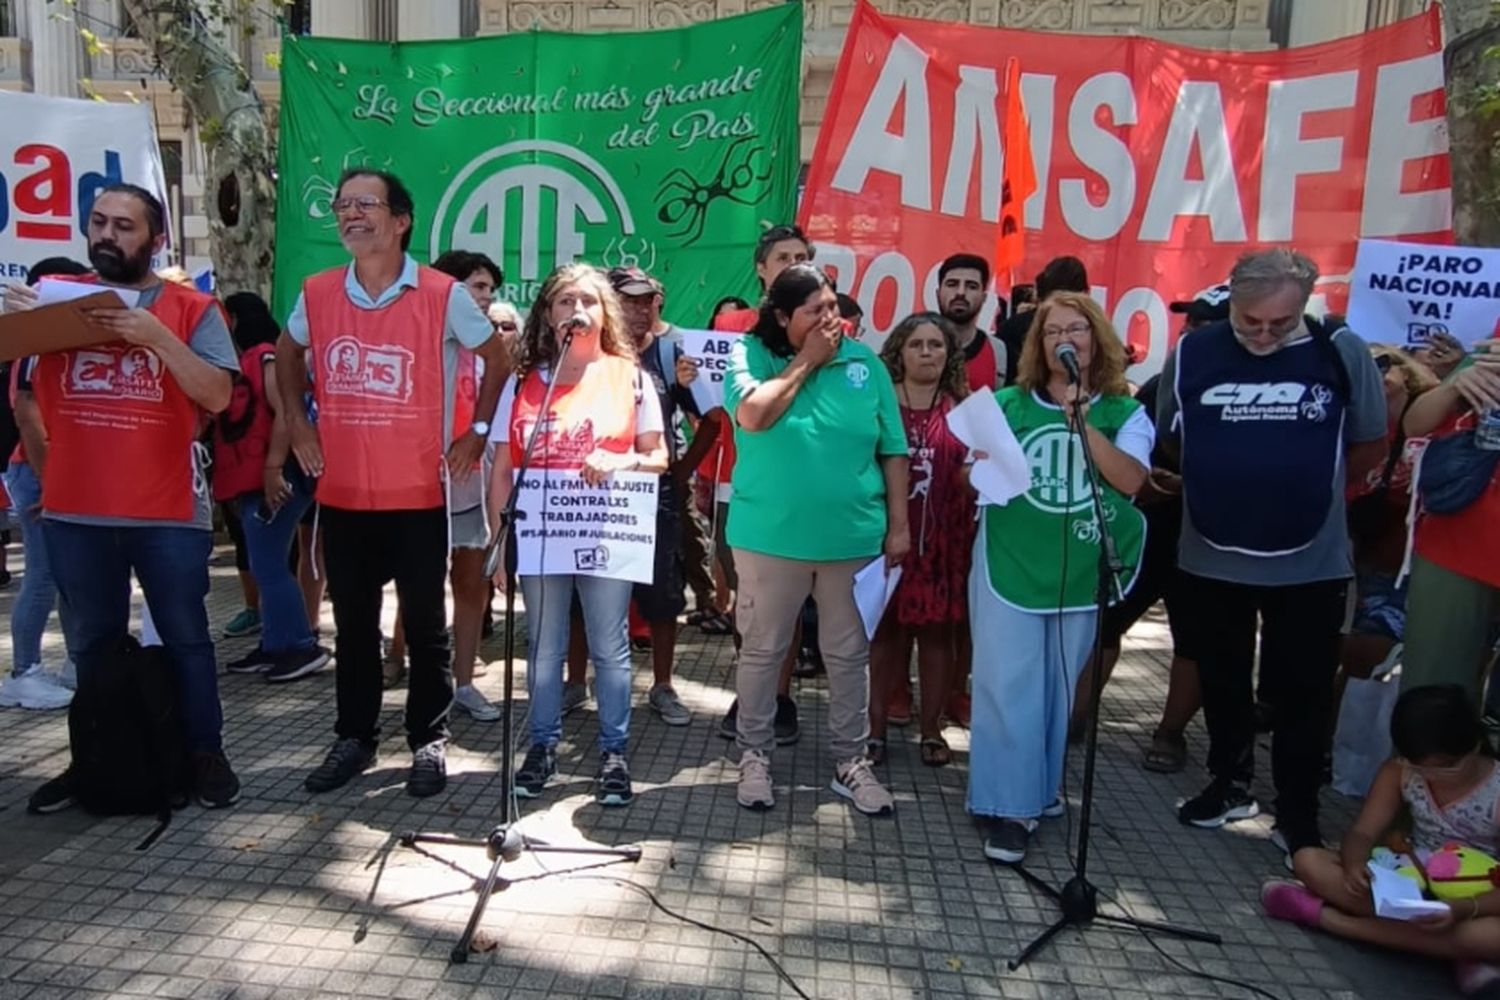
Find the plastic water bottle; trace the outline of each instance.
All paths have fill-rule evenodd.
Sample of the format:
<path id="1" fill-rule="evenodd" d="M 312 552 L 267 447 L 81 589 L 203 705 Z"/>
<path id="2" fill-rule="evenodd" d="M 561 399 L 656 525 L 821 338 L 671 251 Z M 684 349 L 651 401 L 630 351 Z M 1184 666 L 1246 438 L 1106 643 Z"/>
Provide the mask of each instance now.
<path id="1" fill-rule="evenodd" d="M 1475 431 L 1475 445 L 1480 449 L 1492 451 L 1500 451 L 1500 408 L 1492 408 L 1481 416 Z"/>

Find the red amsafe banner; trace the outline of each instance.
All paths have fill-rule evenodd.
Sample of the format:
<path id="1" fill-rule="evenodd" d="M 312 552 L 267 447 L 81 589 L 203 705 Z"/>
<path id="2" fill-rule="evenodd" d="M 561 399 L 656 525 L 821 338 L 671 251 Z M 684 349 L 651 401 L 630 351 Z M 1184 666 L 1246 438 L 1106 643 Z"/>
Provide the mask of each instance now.
<path id="1" fill-rule="evenodd" d="M 1039 187 L 1025 205 L 1026 259 L 1013 278 L 1028 282 L 1048 259 L 1069 253 L 1085 260 L 1096 296 L 1128 339 L 1148 352 L 1142 370 L 1157 370 L 1177 332 L 1167 304 L 1224 279 L 1237 256 L 1250 249 L 1286 244 L 1314 257 L 1324 275 L 1317 293 L 1330 309 L 1343 309 L 1359 237 L 1451 242 L 1451 199 L 1438 11 L 1348 39 L 1301 49 L 1248 53 L 1197 51 L 1149 39 L 1022 32 L 885 16 L 862 2 L 850 26 L 807 181 L 800 217 L 823 262 L 864 306 L 870 326 L 882 333 L 913 309 L 935 308 L 936 267 L 951 252 L 993 253 L 999 211 L 1004 67 L 1008 56 L 1018 57 Z"/>

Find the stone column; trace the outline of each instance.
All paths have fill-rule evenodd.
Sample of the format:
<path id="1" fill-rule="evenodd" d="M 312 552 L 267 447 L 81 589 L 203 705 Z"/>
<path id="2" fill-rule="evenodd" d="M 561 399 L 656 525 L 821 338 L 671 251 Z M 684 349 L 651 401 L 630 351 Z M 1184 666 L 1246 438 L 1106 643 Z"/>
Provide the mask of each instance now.
<path id="1" fill-rule="evenodd" d="M 1293 4 L 1289 37 L 1290 45 L 1294 47 L 1321 43 L 1365 31 L 1368 6 L 1367 0 L 1319 0 L 1315 3 L 1303 1 Z"/>
<path id="2" fill-rule="evenodd" d="M 448 39 L 461 37 L 461 0 L 398 0 L 397 26 L 399 40 Z"/>
<path id="3" fill-rule="evenodd" d="M 312 34 L 316 37 L 335 37 L 359 39 L 371 38 L 372 22 L 370 6 L 365 0 L 312 0 Z"/>
<path id="4" fill-rule="evenodd" d="M 82 44 L 77 22 L 70 16 L 52 16 L 56 14 L 68 15 L 67 9 L 61 4 L 50 4 L 44 0 L 18 0 L 22 34 L 29 37 L 32 49 L 32 72 L 33 86 L 36 93 L 54 96 L 79 97 L 78 80 L 82 74 Z"/>

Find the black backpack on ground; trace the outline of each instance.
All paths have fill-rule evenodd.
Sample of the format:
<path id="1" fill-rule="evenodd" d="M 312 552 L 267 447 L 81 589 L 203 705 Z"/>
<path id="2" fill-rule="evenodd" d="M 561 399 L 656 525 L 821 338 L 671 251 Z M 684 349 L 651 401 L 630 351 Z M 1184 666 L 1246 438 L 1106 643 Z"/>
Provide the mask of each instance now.
<path id="1" fill-rule="evenodd" d="M 182 802 L 189 775 L 187 744 L 172 665 L 164 647 L 141 647 L 133 637 L 124 638 L 111 662 L 82 675 L 68 714 L 71 753 L 70 782 L 75 801 L 95 815 L 155 815 L 161 823 L 142 849 L 157 837 L 170 819 L 173 806 Z"/>

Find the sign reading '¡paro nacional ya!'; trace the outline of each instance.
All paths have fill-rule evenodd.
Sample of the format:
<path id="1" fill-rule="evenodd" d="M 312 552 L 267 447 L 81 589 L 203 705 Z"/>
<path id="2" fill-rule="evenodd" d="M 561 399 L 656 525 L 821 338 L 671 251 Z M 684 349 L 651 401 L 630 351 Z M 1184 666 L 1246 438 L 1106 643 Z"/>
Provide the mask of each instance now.
<path id="1" fill-rule="evenodd" d="M 798 97 L 802 18 L 799 5 L 789 5 L 669 31 L 581 35 L 535 32 L 469 39 L 395 44 L 287 36 L 283 47 L 275 290 L 277 314 L 288 311 L 304 278 L 346 260 L 331 203 L 339 173 L 357 165 L 392 171 L 412 190 L 416 206 L 411 253 L 428 262 L 450 248 L 483 252 L 499 263 L 506 277 L 498 296 L 526 308 L 553 267 L 572 261 L 643 267 L 667 285 L 666 313 L 688 326 L 701 323 L 722 296 L 754 292 L 749 260 L 763 223 L 787 221 L 793 213 L 799 164 Z"/>

